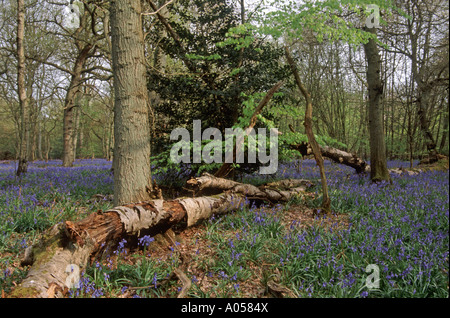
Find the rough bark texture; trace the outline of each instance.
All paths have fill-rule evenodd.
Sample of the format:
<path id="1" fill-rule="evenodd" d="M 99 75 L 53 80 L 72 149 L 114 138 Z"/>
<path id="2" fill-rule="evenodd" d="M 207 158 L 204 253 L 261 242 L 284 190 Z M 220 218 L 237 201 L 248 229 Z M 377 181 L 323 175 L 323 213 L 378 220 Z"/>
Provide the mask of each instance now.
<path id="1" fill-rule="evenodd" d="M 432 36 L 431 27 L 432 19 L 428 20 L 427 16 L 430 12 L 420 12 L 424 9 L 429 9 L 413 1 L 414 5 L 414 10 L 411 6 L 412 11 L 418 10 L 413 14 L 419 19 L 414 23 L 407 23 L 407 34 L 409 38 L 410 46 L 410 50 L 408 56 L 411 61 L 411 68 L 413 79 L 417 86 L 417 113 L 420 125 L 420 130 L 424 138 L 428 153 L 428 160 L 435 162 L 439 160 L 437 157 L 436 141 L 430 129 L 430 117 L 428 113 L 433 106 L 430 106 L 432 89 L 436 84 L 445 83 L 448 85 L 448 79 L 440 78 L 441 72 L 437 78 L 433 76 L 433 72 L 429 67 L 434 63 L 430 63 L 432 48 L 430 37 Z"/>
<path id="2" fill-rule="evenodd" d="M 114 204 L 119 205 L 129 202 L 136 202 L 150 199 L 149 191 L 151 191 L 151 170 L 150 159 L 151 151 L 148 103 L 148 96 L 146 84 L 146 67 L 144 53 L 144 38 L 142 27 L 141 14 L 142 10 L 140 0 L 116 0 L 111 2 L 111 10 L 112 60 L 113 64 L 115 96 L 114 115 L 114 137 L 115 143 L 113 164 L 114 168 Z"/>
<path id="3" fill-rule="evenodd" d="M 418 85 L 419 95 L 417 99 L 418 105 L 418 111 L 417 111 L 419 119 L 420 125 L 421 130 L 424 137 L 430 161 L 434 162 L 438 161 L 436 145 L 435 139 L 430 129 L 429 120 L 427 114 L 427 110 L 429 109 L 429 105 L 430 93 L 431 87 L 421 82 Z"/>
<path id="4" fill-rule="evenodd" d="M 181 198 L 169 201 L 157 200 L 141 202 L 119 206 L 104 212 L 97 212 L 78 222 L 67 221 L 51 228 L 40 242 L 29 249 L 22 264 L 32 265 L 27 276 L 21 283 L 9 296 L 14 297 L 42 297 L 46 298 L 63 297 L 68 289 L 67 280 L 70 274 L 67 270 L 71 266 L 75 265 L 81 268 L 101 257 L 105 251 L 111 252 L 122 238 L 126 237 L 144 235 L 153 235 L 170 229 L 173 225 L 185 222 L 187 226 L 192 226 L 201 220 L 206 219 L 215 214 L 232 212 L 243 206 L 250 204 L 251 200 L 261 200 L 273 202 L 286 201 L 295 196 L 302 195 L 312 183 L 305 180 L 286 180 L 260 187 L 253 186 L 215 177 L 207 173 L 198 178 L 191 179 L 188 184 L 199 189 L 208 188 L 215 188 L 226 192 L 218 195 L 193 198 Z"/>
<path id="5" fill-rule="evenodd" d="M 376 182 L 384 180 L 389 181 L 390 177 L 387 167 L 384 127 L 383 120 L 383 111 L 381 101 L 383 90 L 383 84 L 380 77 L 381 67 L 381 61 L 377 44 L 374 39 L 370 39 L 364 46 L 367 63 L 367 78 L 369 98 L 369 127 L 370 159 L 371 165 L 370 176 L 372 181 Z M 376 35 L 376 28 L 366 28 L 366 31 Z"/>

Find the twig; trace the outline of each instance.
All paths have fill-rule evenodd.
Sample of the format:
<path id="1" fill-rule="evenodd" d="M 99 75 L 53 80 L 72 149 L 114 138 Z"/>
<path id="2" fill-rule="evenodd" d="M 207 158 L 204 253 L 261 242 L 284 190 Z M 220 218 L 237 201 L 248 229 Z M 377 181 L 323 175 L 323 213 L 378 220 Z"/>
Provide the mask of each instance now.
<path id="1" fill-rule="evenodd" d="M 191 286 L 191 281 L 183 272 L 180 268 L 178 268 L 173 271 L 182 282 L 183 284 L 181 291 L 177 297 L 178 298 L 185 298 Z"/>
<path id="2" fill-rule="evenodd" d="M 141 15 L 153 15 L 157 14 L 164 8 L 168 5 L 172 3 L 175 0 L 170 0 L 170 1 L 166 3 L 157 10 L 152 12 L 141 13 Z"/>

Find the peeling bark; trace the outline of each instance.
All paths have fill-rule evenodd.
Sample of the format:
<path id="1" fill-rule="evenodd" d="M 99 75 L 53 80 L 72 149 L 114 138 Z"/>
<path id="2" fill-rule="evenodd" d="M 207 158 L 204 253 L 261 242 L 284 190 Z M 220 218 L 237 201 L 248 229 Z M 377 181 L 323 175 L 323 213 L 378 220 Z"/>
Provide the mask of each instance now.
<path id="1" fill-rule="evenodd" d="M 200 177 L 189 180 L 188 184 L 198 189 L 213 188 L 226 191 L 218 195 L 193 198 L 180 198 L 168 201 L 158 199 L 119 206 L 103 212 L 98 211 L 77 222 L 68 221 L 56 225 L 49 229 L 40 242 L 27 250 L 26 257 L 21 264 L 32 264 L 27 276 L 18 287 L 13 290 L 9 297 L 38 297 L 42 298 L 65 297 L 70 284 L 67 280 L 71 273 L 69 269 L 74 265 L 81 269 L 101 257 L 104 252 L 113 250 L 121 239 L 132 236 L 137 237 L 144 232 L 151 235 L 166 231 L 175 225 L 185 222 L 188 227 L 193 226 L 202 220 L 207 219 L 214 214 L 229 213 L 249 204 L 254 200 L 260 200 L 272 202 L 286 202 L 294 196 L 302 195 L 312 183 L 306 180 L 285 180 L 259 187 L 215 177 L 209 174 L 204 174 Z"/>
<path id="2" fill-rule="evenodd" d="M 357 173 L 367 172 L 370 170 L 370 166 L 362 159 L 358 157 L 354 154 L 350 153 L 334 148 L 326 146 L 322 146 L 321 149 L 322 155 L 338 163 L 344 164 L 351 167 L 355 169 Z"/>

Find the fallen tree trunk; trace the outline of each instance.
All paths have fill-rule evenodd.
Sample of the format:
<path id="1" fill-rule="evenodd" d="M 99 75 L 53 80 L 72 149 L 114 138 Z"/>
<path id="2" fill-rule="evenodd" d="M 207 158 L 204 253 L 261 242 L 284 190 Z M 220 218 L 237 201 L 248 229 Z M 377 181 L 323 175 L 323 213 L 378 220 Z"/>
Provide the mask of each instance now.
<path id="1" fill-rule="evenodd" d="M 369 172 L 370 166 L 362 159 L 353 154 L 331 147 L 327 146 L 321 146 L 320 149 L 323 156 L 328 158 L 338 163 L 344 164 L 351 167 L 355 169 L 357 173 Z"/>
<path id="2" fill-rule="evenodd" d="M 339 149 L 327 146 L 321 146 L 320 149 L 323 156 L 328 158 L 337 163 L 346 165 L 354 168 L 357 173 L 366 173 L 370 172 L 370 165 L 362 159 L 351 153 L 346 152 Z M 398 168 L 394 168 L 388 169 L 389 173 L 400 174 L 416 175 L 426 170 L 427 166 L 437 163 L 432 160 L 430 165 L 429 160 L 425 159 L 420 162 L 416 168 L 410 169 Z M 308 143 L 304 142 L 299 144 L 290 145 L 291 149 L 294 149 L 298 151 L 304 156 L 311 155 L 312 151 Z M 448 167 L 448 157 L 438 154 L 437 158 L 442 161 L 443 168 Z"/>
<path id="3" fill-rule="evenodd" d="M 357 173 L 364 173 L 370 171 L 370 166 L 362 159 L 356 156 L 355 154 L 349 153 L 339 149 L 327 146 L 319 146 L 320 151 L 323 157 L 328 158 L 337 163 L 346 165 L 354 168 Z M 312 150 L 308 143 L 304 142 L 300 144 L 291 145 L 291 149 L 294 149 L 298 151 L 304 156 L 312 154 Z"/>
<path id="4" fill-rule="evenodd" d="M 215 188 L 226 192 L 217 195 L 194 198 L 180 198 L 168 201 L 162 200 L 154 200 L 119 206 L 106 211 L 93 213 L 81 221 L 75 222 L 68 221 L 55 225 L 46 233 L 41 241 L 27 250 L 26 257 L 22 263 L 32 265 L 25 279 L 12 292 L 8 297 L 41 297 L 45 298 L 56 297 L 63 297 L 76 281 L 79 269 L 101 257 L 104 252 L 113 250 L 121 239 L 132 236 L 138 237 L 144 233 L 153 235 L 167 230 L 177 223 L 186 222 L 187 227 L 192 226 L 201 220 L 209 218 L 214 214 L 219 214 L 231 212 L 256 200 L 275 202 L 286 201 L 305 192 L 312 183 L 305 180 L 291 180 L 259 187 L 215 177 L 209 174 L 204 174 L 200 177 L 189 180 L 188 184 L 199 189 L 208 188 Z M 275 189 L 281 185 L 285 189 Z"/>

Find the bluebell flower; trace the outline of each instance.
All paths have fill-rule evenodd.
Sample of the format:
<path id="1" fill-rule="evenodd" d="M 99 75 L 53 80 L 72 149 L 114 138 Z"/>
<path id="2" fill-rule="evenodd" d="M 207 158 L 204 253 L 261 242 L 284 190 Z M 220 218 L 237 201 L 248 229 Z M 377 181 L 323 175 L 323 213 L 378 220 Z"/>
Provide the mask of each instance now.
<path id="1" fill-rule="evenodd" d="M 149 235 L 146 235 L 138 239 L 138 245 L 145 247 L 149 246 L 152 241 L 153 243 L 154 239 L 154 238 Z"/>
<path id="2" fill-rule="evenodd" d="M 155 288 L 157 288 L 157 274 L 155 271 L 154 276 L 152 282 L 153 283 Z"/>

